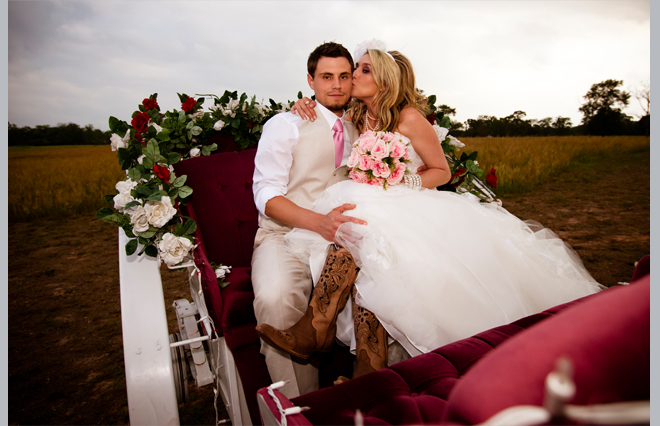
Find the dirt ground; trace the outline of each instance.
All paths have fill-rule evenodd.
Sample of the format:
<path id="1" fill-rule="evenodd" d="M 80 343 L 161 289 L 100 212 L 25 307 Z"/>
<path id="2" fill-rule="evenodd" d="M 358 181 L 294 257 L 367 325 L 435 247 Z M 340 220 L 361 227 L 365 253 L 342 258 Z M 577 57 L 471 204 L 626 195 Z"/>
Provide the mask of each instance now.
<path id="1" fill-rule="evenodd" d="M 9 322 L 9 424 L 127 424 L 129 420 L 126 393 L 122 344 L 117 251 L 117 229 L 89 215 L 10 223 L 9 230 L 8 314 Z M 522 219 L 532 219 L 553 230 L 576 250 L 593 276 L 607 286 L 628 281 L 633 271 L 634 262 L 650 251 L 650 155 L 648 149 L 632 154 L 583 158 L 530 193 L 503 196 L 504 207 Z M 181 424 L 214 424 L 213 390 L 209 387 L 198 389 L 191 383 L 189 402 L 180 406 Z M 175 331 L 171 301 L 180 298 L 190 298 L 185 274 L 164 269 L 162 273 L 171 332 Z M 219 418 L 227 418 L 222 411 Z"/>

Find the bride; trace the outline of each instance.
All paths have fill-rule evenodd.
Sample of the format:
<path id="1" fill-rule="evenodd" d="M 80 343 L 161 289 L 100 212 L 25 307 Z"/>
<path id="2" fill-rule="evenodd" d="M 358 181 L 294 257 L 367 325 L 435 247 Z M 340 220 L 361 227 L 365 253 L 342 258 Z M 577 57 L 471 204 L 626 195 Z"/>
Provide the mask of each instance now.
<path id="1" fill-rule="evenodd" d="M 268 343 L 305 359 L 318 350 L 327 350 L 335 335 L 358 355 L 355 377 L 387 366 L 387 337 L 395 340 L 413 356 L 571 300 L 599 291 L 602 287 L 587 272 L 577 254 L 551 231 L 534 222 L 523 222 L 495 203 L 481 203 L 473 194 L 436 191 L 436 187 L 449 181 L 451 173 L 435 131 L 425 118 L 427 106 L 416 90 L 413 70 L 407 58 L 398 52 L 374 47 L 357 51 L 349 118 L 361 132 L 391 130 L 408 145 L 409 162 L 405 181 L 388 189 L 347 180 L 329 187 L 315 203 L 314 211 L 324 214 L 343 204 L 356 204 L 356 208 L 344 213 L 367 221 L 367 225 L 343 223 L 334 237 L 339 249 L 312 231 L 294 228 L 286 237 L 290 250 L 310 264 L 316 285 L 307 314 L 289 330 L 278 330 L 264 323 L 256 328 L 260 335 Z M 301 100 L 295 105 L 312 118 L 312 111 Z M 334 293 L 339 302 L 327 304 Z M 349 256 L 341 256 L 339 250 L 348 250 Z M 360 269 L 353 283 L 355 265 Z M 351 292 L 352 304 L 345 303 Z"/>

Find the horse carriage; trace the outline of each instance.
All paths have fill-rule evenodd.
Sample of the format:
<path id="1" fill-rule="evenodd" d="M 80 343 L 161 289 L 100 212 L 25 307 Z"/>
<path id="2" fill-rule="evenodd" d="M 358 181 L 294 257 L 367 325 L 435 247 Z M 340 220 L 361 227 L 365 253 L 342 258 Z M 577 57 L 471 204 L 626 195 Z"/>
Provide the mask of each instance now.
<path id="1" fill-rule="evenodd" d="M 131 424 L 179 424 L 178 405 L 185 402 L 190 378 L 199 386 L 213 386 L 227 409 L 232 425 L 253 424 L 485 424 L 629 423 L 649 423 L 650 367 L 649 330 L 649 258 L 641 259 L 629 286 L 620 286 L 484 332 L 334 387 L 331 381 L 340 375 L 350 376 L 354 360 L 347 349 L 338 345 L 329 353 L 319 357 L 321 390 L 289 400 L 277 391 L 278 384 L 272 385 L 260 347 L 252 301 L 250 270 L 253 242 L 257 227 L 257 214 L 251 189 L 255 149 L 192 158 L 174 165 L 177 176 L 187 175 L 187 183 L 194 191 L 182 213 L 196 221 L 194 262 L 186 266 L 190 277 L 191 300 L 164 301 L 158 263 L 154 258 L 126 254 L 123 248 L 129 238 L 119 229 L 122 326 L 129 413 Z M 233 266 L 226 287 L 220 288 L 212 263 Z M 174 304 L 179 330 L 167 330 L 165 306 Z"/>

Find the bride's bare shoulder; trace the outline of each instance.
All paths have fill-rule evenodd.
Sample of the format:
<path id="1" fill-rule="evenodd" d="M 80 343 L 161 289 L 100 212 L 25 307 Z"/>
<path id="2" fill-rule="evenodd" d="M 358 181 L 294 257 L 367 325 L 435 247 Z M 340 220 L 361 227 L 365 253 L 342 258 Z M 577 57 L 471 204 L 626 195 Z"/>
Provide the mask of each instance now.
<path id="1" fill-rule="evenodd" d="M 426 119 L 416 108 L 411 107 L 407 107 L 401 110 L 399 123 L 398 125 L 398 129 L 401 134 L 406 135 L 412 131 L 419 129 L 419 125 L 424 125 L 425 122 L 427 126 L 429 123 Z"/>

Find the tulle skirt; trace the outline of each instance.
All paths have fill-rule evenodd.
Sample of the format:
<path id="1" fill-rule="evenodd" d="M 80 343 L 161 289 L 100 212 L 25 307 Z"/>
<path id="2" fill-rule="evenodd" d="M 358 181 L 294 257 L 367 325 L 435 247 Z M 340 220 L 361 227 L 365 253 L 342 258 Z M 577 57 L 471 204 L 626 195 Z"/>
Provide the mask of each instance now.
<path id="1" fill-rule="evenodd" d="M 498 205 L 480 203 L 474 195 L 428 190 L 415 191 L 403 185 L 398 185 L 387 190 L 351 181 L 343 181 L 327 189 L 316 202 L 313 210 L 323 214 L 345 203 L 357 204 L 356 209 L 344 213 L 366 220 L 368 225 L 342 224 L 337 233 L 338 241 L 352 253 L 360 270 L 356 283 L 358 294 L 357 303 L 377 316 L 391 337 L 396 340 L 413 356 L 571 300 L 594 293 L 603 288 L 588 273 L 577 254 L 551 231 L 534 222 L 523 222 Z M 329 243 L 316 233 L 295 228 L 285 237 L 291 251 L 310 265 L 315 283 L 320 275 Z M 355 346 L 351 303 L 339 315 L 337 337 L 354 350 Z"/>

